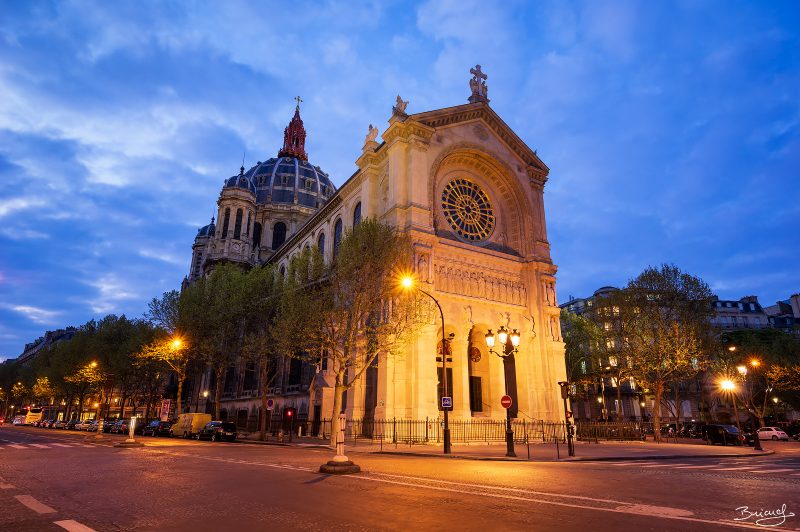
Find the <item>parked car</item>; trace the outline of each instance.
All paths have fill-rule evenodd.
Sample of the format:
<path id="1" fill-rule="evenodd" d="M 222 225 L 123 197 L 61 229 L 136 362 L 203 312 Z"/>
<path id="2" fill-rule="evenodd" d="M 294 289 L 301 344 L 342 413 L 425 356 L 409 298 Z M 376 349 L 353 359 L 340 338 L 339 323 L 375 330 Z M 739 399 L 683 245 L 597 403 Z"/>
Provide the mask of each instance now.
<path id="1" fill-rule="evenodd" d="M 222 440 L 235 441 L 237 436 L 237 432 L 236 425 L 231 422 L 213 421 L 208 423 L 196 434 L 195 438 L 199 440 L 207 439 L 211 441 L 218 441 Z"/>
<path id="2" fill-rule="evenodd" d="M 777 427 L 764 427 L 757 430 L 757 432 L 760 440 L 770 440 L 777 441 L 779 440 L 788 441 L 789 437 L 787 433 Z"/>
<path id="3" fill-rule="evenodd" d="M 76 427 L 79 422 L 79 421 L 75 419 L 72 419 L 67 422 L 67 426 L 65 428 L 68 430 L 76 430 Z"/>
<path id="4" fill-rule="evenodd" d="M 180 415 L 170 429 L 170 436 L 189 438 L 194 437 L 207 423 L 211 422 L 211 414 L 195 413 L 185 413 Z"/>
<path id="5" fill-rule="evenodd" d="M 53 427 L 53 428 L 58 429 L 66 429 L 68 424 L 68 421 L 64 420 L 58 420 L 54 422 Z"/>
<path id="6" fill-rule="evenodd" d="M 706 425 L 705 430 L 705 440 L 710 444 L 718 443 L 724 445 L 732 444 L 734 445 L 738 445 L 742 439 L 737 427 L 732 425 Z"/>
<path id="7" fill-rule="evenodd" d="M 75 430 L 84 431 L 88 429 L 91 424 L 93 420 L 89 419 L 85 419 L 87 420 L 80 421 L 74 425 Z"/>
<path id="8" fill-rule="evenodd" d="M 25 424 L 25 416 L 23 415 L 18 415 L 13 418 L 12 423 L 12 424 L 16 426 L 23 425 Z"/>
<path id="9" fill-rule="evenodd" d="M 114 422 L 111 426 L 110 431 L 112 433 L 117 433 L 124 434 L 128 432 L 128 420 L 124 419 L 119 419 Z"/>
<path id="10" fill-rule="evenodd" d="M 87 432 L 97 432 L 98 428 L 98 421 L 94 420 L 93 420 L 86 429 Z"/>
<path id="11" fill-rule="evenodd" d="M 142 436 L 169 436 L 170 434 L 171 423 L 167 421 L 155 420 L 145 425 L 142 430 Z"/>

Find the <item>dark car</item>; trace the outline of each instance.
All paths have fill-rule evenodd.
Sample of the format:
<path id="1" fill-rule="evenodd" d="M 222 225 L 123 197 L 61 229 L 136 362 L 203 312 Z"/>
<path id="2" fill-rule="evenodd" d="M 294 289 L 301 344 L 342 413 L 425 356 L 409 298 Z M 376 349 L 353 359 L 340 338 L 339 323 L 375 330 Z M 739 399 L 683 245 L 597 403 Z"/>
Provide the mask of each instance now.
<path id="1" fill-rule="evenodd" d="M 79 420 L 75 419 L 71 419 L 67 424 L 65 428 L 69 430 L 76 430 L 76 426 L 79 422 Z"/>
<path id="2" fill-rule="evenodd" d="M 736 426 L 719 424 L 717 425 L 705 425 L 705 439 L 709 444 L 736 445 L 740 444 L 741 437 L 739 431 Z"/>
<path id="3" fill-rule="evenodd" d="M 128 420 L 123 419 L 119 419 L 114 422 L 110 429 L 110 433 L 117 433 L 124 434 L 128 432 Z"/>
<path id="4" fill-rule="evenodd" d="M 167 421 L 155 420 L 144 426 L 142 433 L 143 436 L 169 436 L 169 432 L 172 424 Z"/>
<path id="5" fill-rule="evenodd" d="M 206 424 L 204 428 L 199 431 L 195 438 L 199 440 L 208 439 L 211 441 L 217 441 L 221 440 L 236 441 L 237 433 L 236 425 L 231 422 L 213 421 Z"/>

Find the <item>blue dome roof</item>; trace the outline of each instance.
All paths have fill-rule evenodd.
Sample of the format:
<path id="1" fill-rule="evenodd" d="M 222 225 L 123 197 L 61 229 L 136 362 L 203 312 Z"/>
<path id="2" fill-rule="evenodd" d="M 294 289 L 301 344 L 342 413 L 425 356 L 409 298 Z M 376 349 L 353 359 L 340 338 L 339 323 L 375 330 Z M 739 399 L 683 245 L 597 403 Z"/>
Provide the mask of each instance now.
<path id="1" fill-rule="evenodd" d="M 211 223 L 205 226 L 201 227 L 198 231 L 196 238 L 203 237 L 214 236 L 215 232 L 215 225 L 213 221 Z"/>
<path id="2" fill-rule="evenodd" d="M 295 194 L 299 205 L 316 208 L 324 204 L 336 189 L 325 172 L 305 160 L 293 157 L 272 158 L 265 162 L 260 162 L 243 174 L 254 184 L 256 191 L 256 202 L 260 204 L 271 203 L 294 204 Z"/>
<path id="3" fill-rule="evenodd" d="M 254 194 L 256 194 L 256 188 L 250 179 L 244 175 L 241 174 L 227 179 L 224 184 L 223 188 L 240 188 L 248 190 Z"/>

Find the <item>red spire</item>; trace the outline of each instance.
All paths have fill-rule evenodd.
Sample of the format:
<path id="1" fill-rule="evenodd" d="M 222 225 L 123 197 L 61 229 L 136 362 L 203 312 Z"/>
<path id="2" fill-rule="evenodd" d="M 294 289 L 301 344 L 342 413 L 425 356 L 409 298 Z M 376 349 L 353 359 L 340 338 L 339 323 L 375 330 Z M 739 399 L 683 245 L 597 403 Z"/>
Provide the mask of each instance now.
<path id="1" fill-rule="evenodd" d="M 290 124 L 285 128 L 283 148 L 278 153 L 278 157 L 295 157 L 305 161 L 308 159 L 304 146 L 306 134 L 303 123 L 299 113 L 299 103 L 303 101 L 298 97 L 294 98 L 297 102 L 296 110 Z"/>

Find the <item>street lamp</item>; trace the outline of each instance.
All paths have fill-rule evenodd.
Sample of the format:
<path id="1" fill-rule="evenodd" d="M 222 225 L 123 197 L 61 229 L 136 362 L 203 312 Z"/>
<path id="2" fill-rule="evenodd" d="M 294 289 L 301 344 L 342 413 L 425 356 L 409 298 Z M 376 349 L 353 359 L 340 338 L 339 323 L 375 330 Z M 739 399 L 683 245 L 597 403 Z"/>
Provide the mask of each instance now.
<path id="1" fill-rule="evenodd" d="M 734 409 L 734 413 L 737 429 L 741 438 L 742 434 L 739 419 L 735 393 L 736 388 L 736 384 L 730 379 L 723 379 L 720 383 L 721 389 L 728 394 L 731 398 L 733 402 Z"/>
<path id="2" fill-rule="evenodd" d="M 442 403 L 447 396 L 449 399 L 448 390 L 448 383 L 446 367 L 447 353 L 447 340 L 445 334 L 445 322 L 442 308 L 437 299 L 428 292 L 416 286 L 415 279 L 409 275 L 404 275 L 400 281 L 401 287 L 405 290 L 410 290 L 415 289 L 433 300 L 439 311 L 442 324 L 442 382 L 443 384 Z M 444 441 L 443 454 L 451 454 L 451 443 L 448 412 L 450 407 L 446 407 L 442 404 L 444 420 L 443 439 Z"/>
<path id="3" fill-rule="evenodd" d="M 490 329 L 485 336 L 486 344 L 489 349 L 489 352 L 498 356 L 503 360 L 505 370 L 514 365 L 514 356 L 518 351 L 518 347 L 520 344 L 520 335 L 517 329 L 513 329 L 511 333 L 502 325 L 498 330 L 497 336 L 502 352 L 496 352 L 492 349 L 495 345 L 495 336 Z M 506 437 L 507 451 L 506 456 L 511 457 L 516 457 L 514 448 L 513 433 L 511 422 L 511 404 L 506 409 Z M 508 371 L 504 371 L 505 383 L 505 395 L 509 397 Z"/>

